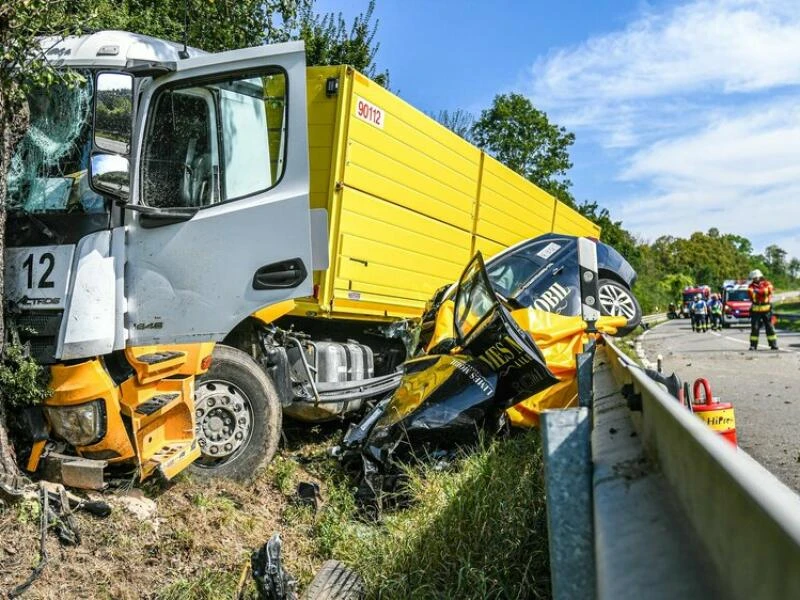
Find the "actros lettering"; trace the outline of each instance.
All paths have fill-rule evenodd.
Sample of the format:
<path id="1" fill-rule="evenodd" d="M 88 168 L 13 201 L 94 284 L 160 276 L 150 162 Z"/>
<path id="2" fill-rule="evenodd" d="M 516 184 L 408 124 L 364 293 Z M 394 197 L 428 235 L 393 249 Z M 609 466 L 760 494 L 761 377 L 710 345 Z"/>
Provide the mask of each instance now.
<path id="1" fill-rule="evenodd" d="M 33 298 L 29 298 L 28 296 L 24 296 L 19 300 L 18 304 L 23 305 L 31 306 L 52 305 L 56 305 L 61 302 L 61 298 L 57 297 Z"/>

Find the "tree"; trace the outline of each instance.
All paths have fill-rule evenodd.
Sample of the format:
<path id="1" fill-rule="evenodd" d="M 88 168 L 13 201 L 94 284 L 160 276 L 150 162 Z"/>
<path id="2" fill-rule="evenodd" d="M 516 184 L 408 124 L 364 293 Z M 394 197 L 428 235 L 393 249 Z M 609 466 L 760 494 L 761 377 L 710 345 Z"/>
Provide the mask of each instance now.
<path id="1" fill-rule="evenodd" d="M 2 299 L 3 279 L 3 252 L 5 233 L 7 185 L 7 176 L 15 147 L 27 128 L 29 117 L 26 95 L 32 90 L 61 80 L 69 84 L 77 80 L 77 75 L 57 72 L 47 60 L 38 36 L 45 34 L 58 37 L 78 32 L 83 24 L 92 19 L 94 14 L 89 3 L 82 0 L 67 2 L 56 0 L 28 0 L 17 2 L 0 3 L 0 299 Z M 9 382 L 0 387 L 0 482 L 16 482 L 19 474 L 16 464 L 13 449 L 8 437 L 7 400 L 2 394 L 10 389 Z M 0 301 L 0 353 L 5 361 L 11 360 L 3 348 L 6 337 L 3 312 L 4 302 Z M 36 374 L 39 370 L 15 372 L 3 364 L 3 376 L 22 378 Z M 12 367 L 17 360 L 28 360 L 23 356 L 17 356 L 11 362 Z"/>
<path id="2" fill-rule="evenodd" d="M 570 191 L 571 183 L 566 175 L 571 166 L 568 149 L 574 142 L 575 136 L 564 128 L 551 123 L 545 113 L 535 108 L 529 100 L 519 93 L 496 95 L 491 107 L 482 111 L 472 130 L 474 142 L 505 165 L 571 206 L 575 204 Z"/>
<path id="3" fill-rule="evenodd" d="M 307 1 L 300 11 L 298 30 L 293 33 L 294 37 L 305 40 L 307 65 L 349 65 L 361 72 L 383 87 L 389 87 L 389 72 L 385 70 L 381 71 L 376 67 L 375 58 L 380 46 L 375 40 L 379 21 L 372 22 L 375 0 L 370 0 L 366 11 L 356 16 L 349 30 L 341 13 L 335 14 L 318 15 L 313 12 L 312 2 Z"/>
<path id="4" fill-rule="evenodd" d="M 470 113 L 461 109 L 450 112 L 446 110 L 441 110 L 437 115 L 430 115 L 441 124 L 449 129 L 470 143 L 474 142 L 472 131 L 475 121 L 475 117 Z"/>
<path id="5" fill-rule="evenodd" d="M 626 230 L 622 226 L 622 222 L 613 220 L 608 209 L 599 207 L 598 203 L 586 201 L 576 208 L 580 213 L 601 227 L 600 240 L 614 247 L 618 251 L 636 268 L 640 253 L 636 239 Z"/>
<path id="6" fill-rule="evenodd" d="M 764 253 L 765 262 L 769 270 L 773 277 L 780 277 L 786 274 L 786 260 L 787 252 L 778 246 L 773 244 L 766 247 Z"/>
<path id="7" fill-rule="evenodd" d="M 314 0 L 160 0 L 156 3 L 152 0 L 97 0 L 95 4 L 97 16 L 92 25 L 98 29 L 119 29 L 174 41 L 186 41 L 187 45 L 213 52 L 285 41 L 292 39 L 299 26 L 299 18 L 302 12 L 311 7 Z"/>
<path id="8" fill-rule="evenodd" d="M 789 262 L 787 268 L 788 273 L 792 279 L 797 279 L 800 274 L 800 260 L 793 257 Z"/>

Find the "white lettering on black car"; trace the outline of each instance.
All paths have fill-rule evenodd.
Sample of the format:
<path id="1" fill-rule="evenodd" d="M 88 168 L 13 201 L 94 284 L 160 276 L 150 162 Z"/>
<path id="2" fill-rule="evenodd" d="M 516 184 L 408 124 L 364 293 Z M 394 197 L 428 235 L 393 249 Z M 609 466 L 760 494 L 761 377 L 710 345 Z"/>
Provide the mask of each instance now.
<path id="1" fill-rule="evenodd" d="M 558 283 L 554 283 L 533 302 L 533 306 L 538 309 L 550 312 L 559 312 L 566 307 L 566 300 L 572 291 L 571 288 L 566 288 Z"/>

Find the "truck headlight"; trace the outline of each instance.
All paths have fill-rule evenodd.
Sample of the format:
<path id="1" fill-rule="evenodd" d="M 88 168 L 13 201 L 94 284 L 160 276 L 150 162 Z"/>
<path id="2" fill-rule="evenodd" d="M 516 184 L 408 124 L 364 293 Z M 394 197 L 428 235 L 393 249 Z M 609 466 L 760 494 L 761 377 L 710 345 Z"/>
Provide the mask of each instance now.
<path id="1" fill-rule="evenodd" d="M 44 406 L 48 420 L 58 437 L 63 439 L 73 446 L 78 447 L 91 445 L 99 441 L 104 436 L 106 427 L 105 403 L 102 398 L 82 404 L 70 406 Z"/>

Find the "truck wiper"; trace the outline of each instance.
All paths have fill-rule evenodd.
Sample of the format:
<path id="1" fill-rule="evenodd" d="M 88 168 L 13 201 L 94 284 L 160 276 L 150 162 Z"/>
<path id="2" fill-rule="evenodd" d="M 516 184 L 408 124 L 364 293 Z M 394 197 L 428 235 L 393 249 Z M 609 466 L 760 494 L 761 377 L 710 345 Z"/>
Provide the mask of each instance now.
<path id="1" fill-rule="evenodd" d="M 20 211 L 37 229 L 41 233 L 58 245 L 63 244 L 63 237 L 55 233 L 42 221 L 31 213 L 26 211 Z"/>

